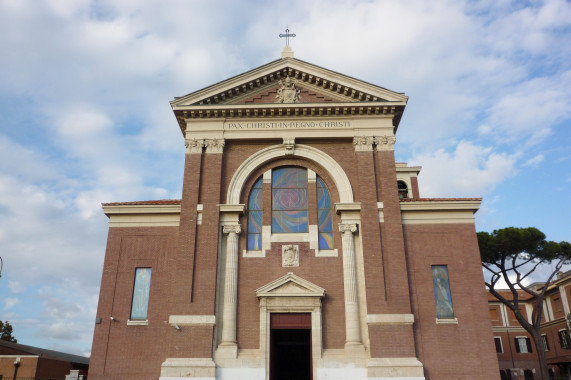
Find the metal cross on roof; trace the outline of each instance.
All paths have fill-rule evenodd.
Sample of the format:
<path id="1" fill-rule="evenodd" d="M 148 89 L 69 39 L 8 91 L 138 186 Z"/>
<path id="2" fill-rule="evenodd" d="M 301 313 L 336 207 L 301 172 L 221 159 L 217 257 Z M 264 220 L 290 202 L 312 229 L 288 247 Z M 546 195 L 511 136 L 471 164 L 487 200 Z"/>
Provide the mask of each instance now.
<path id="1" fill-rule="evenodd" d="M 287 25 L 286 27 L 285 34 L 279 34 L 279 36 L 280 38 L 285 37 L 286 39 L 286 46 L 289 46 L 289 37 L 296 37 L 296 34 L 294 33 L 289 34 L 289 29 Z"/>

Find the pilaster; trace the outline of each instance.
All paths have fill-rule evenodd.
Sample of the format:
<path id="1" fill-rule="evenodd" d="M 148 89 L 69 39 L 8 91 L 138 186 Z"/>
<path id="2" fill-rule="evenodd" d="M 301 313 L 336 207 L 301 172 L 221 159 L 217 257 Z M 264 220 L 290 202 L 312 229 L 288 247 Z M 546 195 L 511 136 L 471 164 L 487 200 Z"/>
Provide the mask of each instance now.
<path id="1" fill-rule="evenodd" d="M 368 313 L 381 313 L 386 300 L 385 274 L 384 253 L 381 246 L 381 235 L 379 222 L 379 214 L 377 194 L 377 182 L 374 155 L 374 144 L 379 138 L 372 136 L 355 137 L 353 144 L 356 152 L 360 199 L 361 203 L 361 218 L 362 222 L 360 226 L 363 244 L 364 266 Z"/>

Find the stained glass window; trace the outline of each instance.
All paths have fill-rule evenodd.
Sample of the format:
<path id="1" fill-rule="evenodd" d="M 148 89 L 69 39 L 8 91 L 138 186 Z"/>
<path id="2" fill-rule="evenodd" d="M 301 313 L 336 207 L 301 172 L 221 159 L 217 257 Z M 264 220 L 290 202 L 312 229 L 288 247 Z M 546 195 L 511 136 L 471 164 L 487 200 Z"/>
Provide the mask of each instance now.
<path id="1" fill-rule="evenodd" d="M 131 320 L 143 320 L 147 319 L 147 314 L 148 308 L 151 277 L 151 268 L 136 268 L 135 275 L 135 280 L 133 294 L 131 316 Z"/>
<path id="2" fill-rule="evenodd" d="M 331 199 L 330 194 L 325 184 L 321 178 L 317 177 L 317 191 L 318 221 L 319 243 L 319 249 L 332 249 L 333 247 L 332 213 L 331 204 Z"/>
<path id="3" fill-rule="evenodd" d="M 262 223 L 263 201 L 263 193 L 262 189 L 263 185 L 262 177 L 260 177 L 254 185 L 250 193 L 248 203 L 248 233 L 247 250 L 261 250 L 262 234 Z"/>
<path id="4" fill-rule="evenodd" d="M 450 319 L 454 318 L 449 279 L 448 271 L 446 265 L 432 265 L 432 274 L 435 298 L 436 304 L 437 318 L 442 319 Z"/>
<path id="5" fill-rule="evenodd" d="M 307 170 L 303 168 L 293 167 L 283 167 L 272 170 L 272 233 L 291 233 L 308 232 L 308 210 L 307 187 Z"/>

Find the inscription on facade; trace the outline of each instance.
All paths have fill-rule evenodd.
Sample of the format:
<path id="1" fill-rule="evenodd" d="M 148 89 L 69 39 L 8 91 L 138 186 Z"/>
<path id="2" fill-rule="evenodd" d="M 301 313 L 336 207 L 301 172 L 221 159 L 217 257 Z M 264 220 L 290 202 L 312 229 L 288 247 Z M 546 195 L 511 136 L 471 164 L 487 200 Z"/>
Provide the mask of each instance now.
<path id="1" fill-rule="evenodd" d="M 281 121 L 279 122 L 229 122 L 225 123 L 225 129 L 229 130 L 250 129 L 294 129 L 317 128 L 351 128 L 351 121 Z"/>

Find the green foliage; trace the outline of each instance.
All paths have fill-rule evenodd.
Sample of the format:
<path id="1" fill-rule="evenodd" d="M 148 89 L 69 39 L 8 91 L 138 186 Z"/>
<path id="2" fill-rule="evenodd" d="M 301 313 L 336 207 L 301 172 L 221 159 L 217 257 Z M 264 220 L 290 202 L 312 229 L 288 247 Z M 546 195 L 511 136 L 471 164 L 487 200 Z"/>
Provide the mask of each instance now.
<path id="1" fill-rule="evenodd" d="M 571 262 L 571 256 L 568 242 L 557 243 L 552 241 L 546 241 L 545 236 L 541 231 L 533 227 L 523 228 L 508 227 L 503 229 L 495 230 L 491 233 L 485 232 L 479 232 L 477 234 L 482 262 L 490 264 L 498 264 L 502 265 L 502 261 L 515 258 L 538 260 L 547 263 L 557 260 L 561 260 L 565 263 Z"/>
<path id="2" fill-rule="evenodd" d="M 16 339 L 12 336 L 13 328 L 12 326 L 8 321 L 4 322 L 0 320 L 0 340 L 3 340 L 15 343 L 17 343 L 17 339 Z"/>

